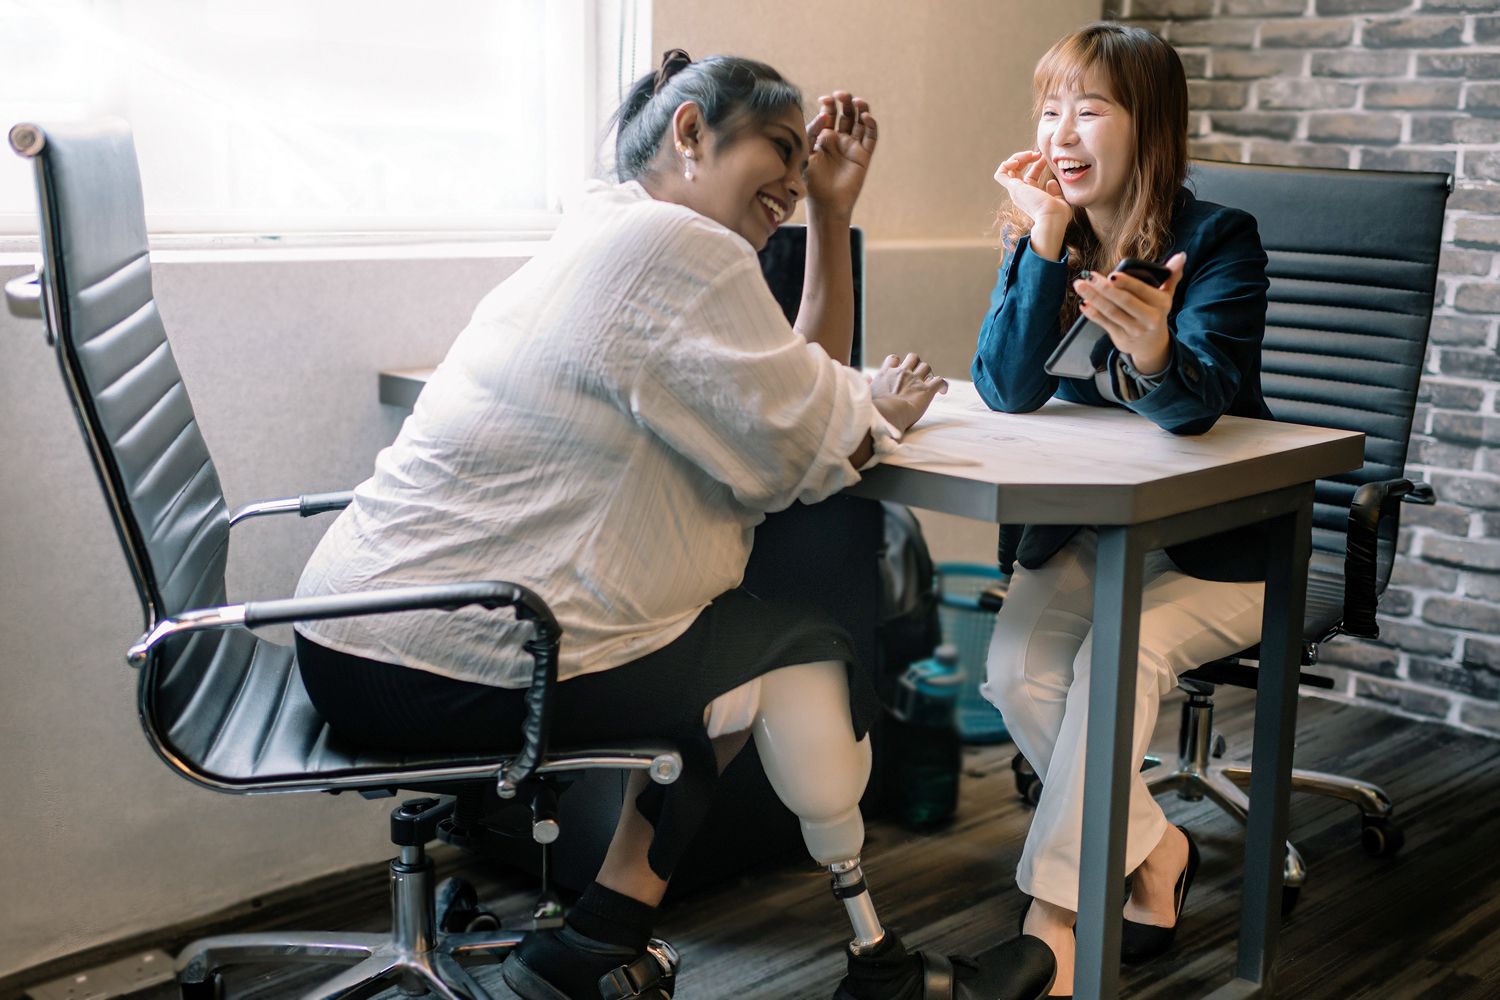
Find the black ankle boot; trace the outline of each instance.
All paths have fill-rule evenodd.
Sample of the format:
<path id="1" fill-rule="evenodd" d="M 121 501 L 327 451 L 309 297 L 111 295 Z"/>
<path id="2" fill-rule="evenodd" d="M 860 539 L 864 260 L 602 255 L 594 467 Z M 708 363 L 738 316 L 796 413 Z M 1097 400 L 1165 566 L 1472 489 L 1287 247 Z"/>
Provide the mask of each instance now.
<path id="1" fill-rule="evenodd" d="M 654 939 L 643 949 L 636 950 L 592 939 L 568 927 L 529 933 L 502 966 L 502 977 L 507 985 L 524 1000 L 671 1000 L 678 962 L 676 953 L 666 942 Z"/>
<path id="2" fill-rule="evenodd" d="M 878 946 L 864 955 L 848 954 L 848 971 L 833 1000 L 1014 1000 L 1040 1000 L 1050 988 L 1055 974 L 1055 962 L 1048 947 L 1036 938 L 1024 937 L 998 945 L 973 958 L 907 951 L 893 932 L 888 930 Z"/>

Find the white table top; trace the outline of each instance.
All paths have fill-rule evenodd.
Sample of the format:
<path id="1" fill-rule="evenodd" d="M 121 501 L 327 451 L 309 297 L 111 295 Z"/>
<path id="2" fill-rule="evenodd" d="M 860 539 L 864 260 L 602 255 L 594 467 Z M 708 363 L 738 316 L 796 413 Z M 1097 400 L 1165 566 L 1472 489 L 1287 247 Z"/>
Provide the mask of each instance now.
<path id="1" fill-rule="evenodd" d="M 901 448 L 867 476 L 854 492 L 982 520 L 1046 524 L 1134 524 L 1359 468 L 1363 461 L 1362 433 L 1229 416 L 1222 417 L 1208 433 L 1193 436 L 1173 435 L 1128 410 L 1052 401 L 1032 414 L 1007 414 L 991 411 L 968 382 L 950 382 L 950 388 L 908 434 Z"/>

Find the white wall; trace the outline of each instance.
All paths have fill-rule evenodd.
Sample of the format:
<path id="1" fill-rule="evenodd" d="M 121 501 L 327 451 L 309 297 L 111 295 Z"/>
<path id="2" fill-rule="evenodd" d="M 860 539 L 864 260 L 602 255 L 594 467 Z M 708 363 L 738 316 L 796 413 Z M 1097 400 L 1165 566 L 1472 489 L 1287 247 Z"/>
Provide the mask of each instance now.
<path id="1" fill-rule="evenodd" d="M 249 798 L 214 794 L 174 777 L 151 755 L 135 721 L 133 679 L 121 656 L 142 625 L 133 591 L 39 324 L 0 315 L 0 437 L 6 444 L 0 491 L 0 715 L 0 837 L 10 874 L 0 904 L 0 977 L 68 953 L 205 914 L 247 898 L 386 855 L 384 803 L 313 795 Z M 712 3 L 656 0 L 655 47 L 753 55 L 773 63 L 812 95 L 845 86 L 870 99 L 884 133 L 858 220 L 871 236 L 868 284 L 870 353 L 918 349 L 945 372 L 963 377 L 996 262 L 989 222 L 999 199 L 990 175 L 999 159 L 1028 140 L 1029 68 L 1052 39 L 1098 15 L 1099 0 L 1062 0 L 1042 6 L 1009 0 Z M 376 403 L 375 374 L 381 368 L 428 365 L 440 358 L 480 297 L 515 266 L 514 260 L 164 263 L 155 268 L 160 306 L 230 503 L 350 485 L 367 475 L 375 452 L 395 433 L 398 418 Z M 287 595 L 322 526 L 294 519 L 246 523 L 235 531 L 231 560 L 231 596 L 246 598 Z M 967 557 L 993 543 L 993 528 L 927 519 L 938 558 Z M 0 267 L 0 280 L 25 269 Z"/>

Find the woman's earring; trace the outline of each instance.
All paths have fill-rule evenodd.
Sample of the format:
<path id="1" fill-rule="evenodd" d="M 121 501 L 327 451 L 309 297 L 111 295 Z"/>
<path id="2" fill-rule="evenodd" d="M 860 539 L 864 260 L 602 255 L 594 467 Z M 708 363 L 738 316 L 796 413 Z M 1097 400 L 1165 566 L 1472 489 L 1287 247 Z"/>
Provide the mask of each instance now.
<path id="1" fill-rule="evenodd" d="M 684 160 L 684 179 L 690 182 L 694 180 L 694 154 L 684 143 L 678 143 L 676 146 L 677 151 L 681 154 Z"/>

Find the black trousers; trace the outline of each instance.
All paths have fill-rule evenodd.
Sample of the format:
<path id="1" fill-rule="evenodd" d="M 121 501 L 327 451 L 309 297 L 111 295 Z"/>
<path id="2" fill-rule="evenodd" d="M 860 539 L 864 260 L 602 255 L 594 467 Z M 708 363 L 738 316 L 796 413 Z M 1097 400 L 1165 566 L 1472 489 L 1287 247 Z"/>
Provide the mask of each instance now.
<path id="1" fill-rule="evenodd" d="M 703 720 L 705 707 L 717 696 L 778 667 L 824 660 L 844 661 L 849 667 L 852 715 L 858 739 L 871 727 L 878 711 L 872 680 L 879 595 L 878 557 L 883 538 L 883 513 L 878 503 L 837 496 L 816 506 L 797 505 L 771 516 L 756 530 L 755 543 L 742 586 L 717 598 L 683 635 L 662 649 L 620 667 L 563 681 L 553 692 L 553 746 L 607 745 L 611 740 L 643 738 L 675 742 L 684 757 L 684 774 L 671 786 L 650 785 L 635 805 L 656 827 L 649 860 L 657 876 L 669 879 L 712 805 L 718 772 Z M 363 746 L 397 750 L 509 751 L 519 747 L 525 691 L 467 682 L 328 649 L 297 634 L 298 664 L 311 700 L 339 736 Z"/>

